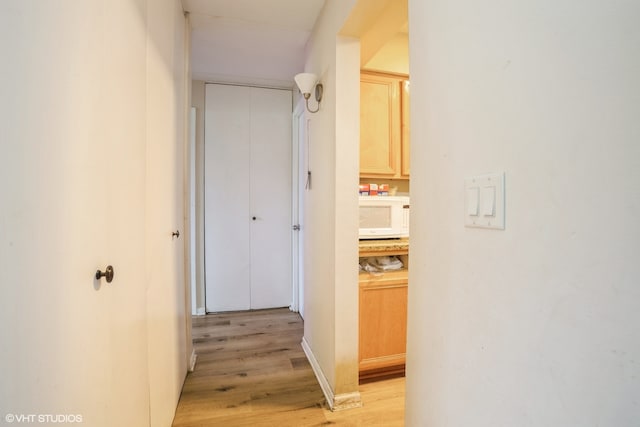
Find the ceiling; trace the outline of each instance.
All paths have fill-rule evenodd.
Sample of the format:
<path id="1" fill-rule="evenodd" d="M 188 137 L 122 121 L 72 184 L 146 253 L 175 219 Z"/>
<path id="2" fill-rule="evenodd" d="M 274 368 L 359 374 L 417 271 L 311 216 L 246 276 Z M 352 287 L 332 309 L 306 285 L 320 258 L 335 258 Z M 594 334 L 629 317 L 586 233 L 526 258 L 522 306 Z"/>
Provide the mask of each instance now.
<path id="1" fill-rule="evenodd" d="M 293 87 L 293 75 L 304 71 L 305 46 L 314 26 L 316 20 L 324 5 L 324 0 L 182 0 L 183 9 L 189 13 L 192 27 L 192 74 L 194 79 L 199 80 L 284 87 Z"/>

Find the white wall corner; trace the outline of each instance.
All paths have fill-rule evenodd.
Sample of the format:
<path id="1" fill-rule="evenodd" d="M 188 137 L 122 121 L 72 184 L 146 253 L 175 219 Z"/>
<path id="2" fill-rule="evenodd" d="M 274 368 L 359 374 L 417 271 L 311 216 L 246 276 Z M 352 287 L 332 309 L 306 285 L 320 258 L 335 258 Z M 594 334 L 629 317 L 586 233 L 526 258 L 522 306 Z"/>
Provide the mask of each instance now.
<path id="1" fill-rule="evenodd" d="M 188 371 L 190 372 L 194 372 L 197 359 L 197 355 L 194 348 L 192 348 L 192 352 L 191 353 L 189 366 Z"/>
<path id="2" fill-rule="evenodd" d="M 361 407 L 362 403 L 360 392 L 345 393 L 336 395 L 333 390 L 324 374 L 305 337 L 303 337 L 301 344 L 309 362 L 322 390 L 331 411 L 337 411 Z"/>
<path id="3" fill-rule="evenodd" d="M 333 411 L 338 411 L 362 407 L 362 403 L 361 396 L 359 392 L 353 392 L 349 393 L 345 393 L 334 395 L 333 401 L 329 408 Z"/>

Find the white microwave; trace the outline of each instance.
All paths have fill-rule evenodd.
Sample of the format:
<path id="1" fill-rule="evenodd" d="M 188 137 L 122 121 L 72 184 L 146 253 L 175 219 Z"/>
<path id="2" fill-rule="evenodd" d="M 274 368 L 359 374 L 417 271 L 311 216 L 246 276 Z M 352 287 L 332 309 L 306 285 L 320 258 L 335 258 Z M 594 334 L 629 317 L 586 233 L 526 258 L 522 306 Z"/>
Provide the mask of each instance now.
<path id="1" fill-rule="evenodd" d="M 410 205 L 408 196 L 359 196 L 359 239 L 379 239 L 409 237 L 409 217 Z"/>

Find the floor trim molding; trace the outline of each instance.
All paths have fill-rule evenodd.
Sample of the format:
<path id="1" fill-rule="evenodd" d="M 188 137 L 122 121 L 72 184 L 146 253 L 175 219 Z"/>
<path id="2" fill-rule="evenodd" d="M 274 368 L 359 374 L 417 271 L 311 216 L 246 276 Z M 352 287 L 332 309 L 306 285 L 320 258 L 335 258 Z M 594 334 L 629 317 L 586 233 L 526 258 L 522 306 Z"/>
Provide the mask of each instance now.
<path id="1" fill-rule="evenodd" d="M 348 409 L 361 407 L 362 405 L 361 396 L 359 392 L 345 393 L 335 395 L 333 390 L 330 385 L 304 336 L 301 345 L 323 392 L 331 411 L 338 411 Z"/>

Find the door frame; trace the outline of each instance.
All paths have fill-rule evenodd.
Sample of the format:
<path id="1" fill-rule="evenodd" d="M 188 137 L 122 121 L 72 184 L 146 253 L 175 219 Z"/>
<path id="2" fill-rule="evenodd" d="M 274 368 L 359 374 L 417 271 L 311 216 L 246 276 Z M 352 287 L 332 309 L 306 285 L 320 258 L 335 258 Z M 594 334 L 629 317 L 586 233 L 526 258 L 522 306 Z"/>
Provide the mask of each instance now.
<path id="1" fill-rule="evenodd" d="M 293 290 L 291 310 L 299 313 L 304 318 L 304 246 L 301 241 L 304 234 L 303 230 L 304 208 L 304 194 L 303 189 L 299 187 L 303 185 L 301 175 L 305 167 L 304 156 L 306 152 L 306 146 L 305 142 L 307 136 L 305 108 L 305 104 L 300 96 L 294 108 L 292 115 L 292 205 L 292 226 L 297 225 L 301 227 L 299 231 L 292 233 L 292 292 Z"/>
<path id="2" fill-rule="evenodd" d="M 187 274 L 191 295 L 191 315 L 199 315 L 197 297 L 198 293 L 197 282 L 196 246 L 197 248 L 196 211 L 196 139 L 197 111 L 196 107 L 189 107 L 189 117 L 187 153 L 187 191 L 188 214 L 186 224 L 188 231 L 188 244 L 186 265 L 188 266 Z"/>

